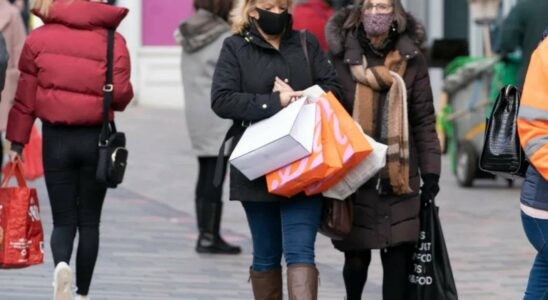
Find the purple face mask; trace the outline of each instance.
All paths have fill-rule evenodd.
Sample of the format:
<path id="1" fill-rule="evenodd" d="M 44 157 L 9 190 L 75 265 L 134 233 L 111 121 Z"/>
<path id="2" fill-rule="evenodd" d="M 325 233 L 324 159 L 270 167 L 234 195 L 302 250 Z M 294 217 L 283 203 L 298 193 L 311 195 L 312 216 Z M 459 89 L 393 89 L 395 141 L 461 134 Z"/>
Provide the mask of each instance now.
<path id="1" fill-rule="evenodd" d="M 375 37 L 381 36 L 389 32 L 391 26 L 394 19 L 393 13 L 388 14 L 366 14 L 362 15 L 362 21 L 365 32 L 370 36 Z"/>

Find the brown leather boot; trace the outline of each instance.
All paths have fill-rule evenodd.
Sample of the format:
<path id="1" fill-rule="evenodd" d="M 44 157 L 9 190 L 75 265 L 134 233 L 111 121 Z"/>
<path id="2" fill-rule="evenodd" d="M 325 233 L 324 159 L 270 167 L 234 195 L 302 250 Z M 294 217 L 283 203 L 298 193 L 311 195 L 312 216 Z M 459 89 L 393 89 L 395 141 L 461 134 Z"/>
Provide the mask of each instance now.
<path id="1" fill-rule="evenodd" d="M 250 267 L 250 280 L 251 280 L 254 297 L 255 300 L 283 300 L 283 293 L 282 276 L 282 272 L 281 268 L 275 269 L 270 271 L 262 272 L 254 272 Z"/>
<path id="2" fill-rule="evenodd" d="M 307 264 L 296 264 L 288 267 L 287 276 L 288 291 L 289 295 L 289 300 L 317 300 L 318 290 L 318 285 L 319 273 L 315 266 Z"/>

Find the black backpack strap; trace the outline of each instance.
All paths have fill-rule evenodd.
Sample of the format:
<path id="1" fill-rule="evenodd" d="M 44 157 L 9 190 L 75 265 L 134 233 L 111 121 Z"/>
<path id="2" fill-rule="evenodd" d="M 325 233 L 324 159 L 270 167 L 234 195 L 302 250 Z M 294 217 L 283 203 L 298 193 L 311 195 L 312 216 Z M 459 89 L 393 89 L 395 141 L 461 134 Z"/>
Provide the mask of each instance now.
<path id="1" fill-rule="evenodd" d="M 113 100 L 113 92 L 114 88 L 113 83 L 113 59 L 114 49 L 115 29 L 108 29 L 107 40 L 107 68 L 105 85 L 103 87 L 104 96 L 103 107 L 102 127 L 100 135 L 100 143 L 104 145 L 107 141 L 109 136 L 109 114 L 110 106 Z M 116 128 L 114 122 L 111 122 L 110 124 L 112 132 L 116 132 Z"/>
<path id="2" fill-rule="evenodd" d="M 314 73 L 312 63 L 311 63 L 308 51 L 307 38 L 307 33 L 305 29 L 299 31 L 300 35 L 300 39 L 301 45 L 303 49 L 304 54 L 308 68 L 310 76 L 313 82 L 314 80 Z"/>

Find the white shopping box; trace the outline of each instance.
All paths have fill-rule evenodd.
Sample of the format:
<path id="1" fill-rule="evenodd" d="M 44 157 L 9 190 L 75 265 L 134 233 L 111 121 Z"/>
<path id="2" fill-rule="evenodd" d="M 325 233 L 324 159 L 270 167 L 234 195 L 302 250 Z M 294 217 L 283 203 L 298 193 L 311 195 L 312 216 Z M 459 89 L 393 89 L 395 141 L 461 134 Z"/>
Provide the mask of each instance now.
<path id="1" fill-rule="evenodd" d="M 256 123 L 247 128 L 243 135 L 230 156 L 230 163 L 241 172 L 250 180 L 254 180 L 264 175 L 311 154 L 312 149 L 316 112 L 316 104 L 307 102 L 307 98 L 314 98 L 323 94 L 321 88 L 315 86 L 305 91 L 306 96 L 292 103 L 273 116 L 269 118 Z"/>

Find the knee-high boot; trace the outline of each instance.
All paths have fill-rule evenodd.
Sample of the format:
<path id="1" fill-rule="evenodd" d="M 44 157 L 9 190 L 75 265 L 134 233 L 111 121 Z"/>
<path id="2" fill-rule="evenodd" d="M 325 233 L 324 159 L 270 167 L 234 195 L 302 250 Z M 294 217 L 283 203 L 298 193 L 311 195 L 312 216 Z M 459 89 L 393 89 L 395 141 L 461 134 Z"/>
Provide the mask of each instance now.
<path id="1" fill-rule="evenodd" d="M 289 297 L 289 300 L 317 300 L 318 294 L 318 287 L 319 273 L 316 267 L 312 265 L 306 264 L 297 264 L 288 266 L 287 277 L 287 281 Z"/>
<path id="2" fill-rule="evenodd" d="M 281 267 L 276 269 L 264 272 L 255 272 L 250 267 L 250 278 L 252 285 L 254 297 L 255 300 L 282 300 L 283 296 L 282 273 Z"/>

